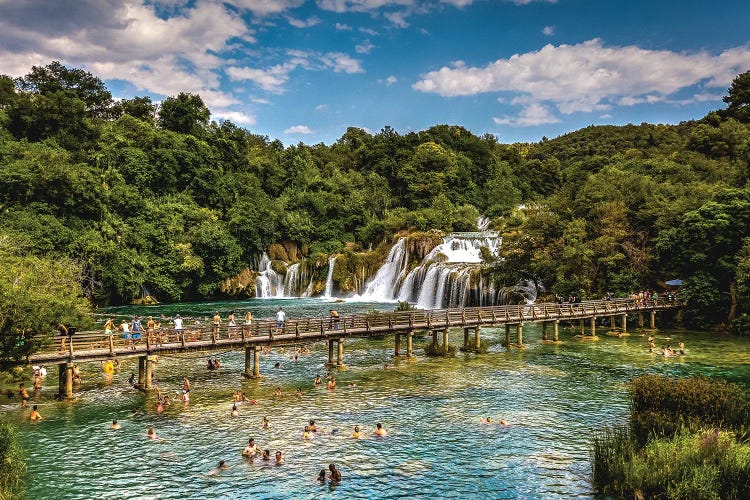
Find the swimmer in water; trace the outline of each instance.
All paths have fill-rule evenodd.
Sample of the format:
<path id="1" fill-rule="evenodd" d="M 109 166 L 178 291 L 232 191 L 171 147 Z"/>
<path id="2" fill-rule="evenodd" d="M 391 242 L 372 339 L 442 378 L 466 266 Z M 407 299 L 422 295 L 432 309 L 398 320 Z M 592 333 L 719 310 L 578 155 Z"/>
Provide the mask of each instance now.
<path id="1" fill-rule="evenodd" d="M 280 451 L 276 451 L 275 456 L 275 464 L 277 465 L 281 465 L 285 462 L 284 461 L 282 457 L 282 453 Z"/>
<path id="2" fill-rule="evenodd" d="M 487 424 L 491 424 L 492 423 L 492 419 L 489 415 L 486 419 L 482 418 L 480 420 L 481 423 Z"/>
<path id="3" fill-rule="evenodd" d="M 296 397 L 301 398 L 302 398 L 302 392 L 301 388 L 297 388 L 296 393 L 295 392 Z"/>
<path id="4" fill-rule="evenodd" d="M 32 421 L 37 421 L 42 419 L 41 415 L 38 411 L 38 407 L 37 405 L 33 405 L 29 415 L 29 419 Z"/>
<path id="5" fill-rule="evenodd" d="M 505 427 L 509 427 L 511 425 L 508 422 L 502 419 L 500 419 L 498 423 L 500 425 Z"/>
<path id="6" fill-rule="evenodd" d="M 317 478 L 317 482 L 318 481 L 322 483 L 325 483 L 326 479 L 326 471 L 325 469 L 321 469 Z"/>
<path id="7" fill-rule="evenodd" d="M 254 443 L 254 438 L 250 438 L 246 447 L 243 449 L 242 454 L 243 456 L 248 457 L 254 458 L 257 454 L 258 450 L 258 446 Z"/>
<path id="8" fill-rule="evenodd" d="M 681 355 L 685 355 L 685 346 L 683 341 L 680 341 L 678 345 L 679 353 Z"/>
<path id="9" fill-rule="evenodd" d="M 112 422 L 111 427 L 111 429 L 116 430 L 121 428 L 121 426 L 115 418 Z"/>
<path id="10" fill-rule="evenodd" d="M 158 437 L 153 428 L 149 428 L 147 432 L 147 437 L 152 440 L 159 440 L 162 439 Z"/>
<path id="11" fill-rule="evenodd" d="M 317 386 L 322 385 L 322 380 L 319 374 L 317 376 L 316 374 L 314 381 L 314 385 Z"/>
<path id="12" fill-rule="evenodd" d="M 310 432 L 317 432 L 318 430 L 314 420 L 310 419 L 312 420 L 309 420 L 309 426 Z"/>
<path id="13" fill-rule="evenodd" d="M 333 377 L 328 381 L 327 385 L 327 389 L 330 390 L 334 390 L 336 386 L 336 379 L 337 378 Z"/>
<path id="14" fill-rule="evenodd" d="M 331 486 L 332 485 L 341 484 L 342 477 L 340 472 L 336 467 L 334 463 L 330 463 L 332 464 L 329 464 L 330 475 L 329 477 Z"/>
<path id="15" fill-rule="evenodd" d="M 270 425 L 269 418 L 266 416 L 264 416 L 262 422 L 262 428 L 267 429 L 271 426 Z"/>
<path id="16" fill-rule="evenodd" d="M 305 426 L 304 431 L 302 435 L 302 439 L 305 440 L 309 440 L 312 438 L 312 434 L 310 431 L 310 430 L 309 426 Z"/>
<path id="17" fill-rule="evenodd" d="M 376 425 L 376 429 L 374 433 L 374 435 L 382 437 L 387 436 L 387 432 L 383 427 L 381 423 L 377 423 Z"/>
<path id="18" fill-rule="evenodd" d="M 274 391 L 274 396 L 277 397 L 281 397 L 282 395 L 281 387 L 277 387 Z"/>
<path id="19" fill-rule="evenodd" d="M 350 436 L 353 438 L 358 439 L 362 438 L 362 434 L 361 433 L 359 425 L 355 426 L 353 434 Z"/>
<path id="20" fill-rule="evenodd" d="M 270 450 L 266 449 L 267 450 L 263 450 L 262 453 L 261 457 L 263 461 L 270 461 Z"/>
<path id="21" fill-rule="evenodd" d="M 207 475 L 216 475 L 220 474 L 221 471 L 226 470 L 229 468 L 226 464 L 225 460 L 220 460 L 219 464 L 218 464 L 217 468 L 213 469 L 207 473 L 209 474 Z"/>
<path id="22" fill-rule="evenodd" d="M 236 404 L 234 404 L 231 411 L 230 416 L 233 417 L 237 417 L 239 414 Z"/>

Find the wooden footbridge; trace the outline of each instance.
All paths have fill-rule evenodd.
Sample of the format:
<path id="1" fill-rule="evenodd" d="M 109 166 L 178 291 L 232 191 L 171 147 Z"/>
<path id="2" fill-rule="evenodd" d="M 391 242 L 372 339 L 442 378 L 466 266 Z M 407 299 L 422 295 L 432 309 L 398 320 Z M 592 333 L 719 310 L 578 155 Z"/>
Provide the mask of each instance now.
<path id="1" fill-rule="evenodd" d="M 127 339 L 118 334 L 105 335 L 100 332 L 80 332 L 68 337 L 59 337 L 55 340 L 46 339 L 43 347 L 28 359 L 29 364 L 43 365 L 58 364 L 60 397 L 73 397 L 73 369 L 76 363 L 103 361 L 119 358 L 139 357 L 138 387 L 150 390 L 154 362 L 159 354 L 199 351 L 223 351 L 245 348 L 245 377 L 260 378 L 260 352 L 264 346 L 285 345 L 326 340 L 328 347 L 328 363 L 333 367 L 343 367 L 344 339 L 379 337 L 394 334 L 394 356 L 402 355 L 402 337 L 406 337 L 406 357 L 413 357 L 413 335 L 419 332 L 431 334 L 433 351 L 447 353 L 450 329 L 464 329 L 463 350 L 479 351 L 482 326 L 505 327 L 505 347 L 523 347 L 523 324 L 528 323 L 542 323 L 543 341 L 558 342 L 559 321 L 577 322 L 582 336 L 596 339 L 597 319 L 610 317 L 610 328 L 616 328 L 616 319 L 620 318 L 620 332 L 626 332 L 628 314 L 637 314 L 639 327 L 644 328 L 645 314 L 649 313 L 649 328 L 655 328 L 655 314 L 660 310 L 681 308 L 679 301 L 662 299 L 637 301 L 629 299 L 560 304 L 550 303 L 465 308 L 343 315 L 337 320 L 329 318 L 303 318 L 287 320 L 282 329 L 272 320 L 253 320 L 251 324 L 224 327 L 186 326 L 180 330 L 168 327 L 142 331 L 142 339 Z M 515 343 L 511 343 L 511 331 L 514 327 Z M 587 335 L 586 328 L 587 321 L 590 326 Z"/>

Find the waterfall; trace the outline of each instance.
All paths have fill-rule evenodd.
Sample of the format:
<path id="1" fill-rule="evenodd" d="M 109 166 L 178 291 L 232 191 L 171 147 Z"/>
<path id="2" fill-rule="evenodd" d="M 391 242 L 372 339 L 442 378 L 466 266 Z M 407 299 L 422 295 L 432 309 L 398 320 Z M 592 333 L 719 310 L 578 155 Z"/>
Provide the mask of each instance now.
<path id="1" fill-rule="evenodd" d="M 332 296 L 333 290 L 333 274 L 335 265 L 336 257 L 332 256 L 333 257 L 329 257 L 328 272 L 326 280 L 325 290 L 324 293 L 324 297 L 329 298 Z"/>
<path id="2" fill-rule="evenodd" d="M 405 238 L 400 238 L 396 244 L 391 249 L 385 263 L 378 271 L 375 276 L 367 286 L 362 298 L 363 300 L 386 301 L 394 300 L 398 293 L 398 286 L 402 278 L 409 261 Z"/>
<path id="3" fill-rule="evenodd" d="M 482 231 L 470 233 L 451 233 L 444 238 L 443 243 L 432 249 L 417 266 L 409 271 L 409 257 L 406 247 L 406 238 L 401 238 L 392 248 L 385 263 L 367 286 L 362 298 L 373 300 L 405 300 L 417 304 L 420 308 L 431 309 L 466 306 L 470 303 L 495 303 L 494 284 L 487 287 L 482 279 L 472 288 L 472 273 L 476 273 L 484 263 L 483 250 L 495 256 L 502 240 L 497 232 Z"/>
<path id="4" fill-rule="evenodd" d="M 257 270 L 259 274 L 256 278 L 256 297 L 262 298 L 273 297 L 284 297 L 284 278 L 273 270 L 271 260 L 264 251 L 258 263 Z"/>
<path id="5" fill-rule="evenodd" d="M 283 289 L 283 296 L 290 297 L 300 296 L 298 292 L 300 281 L 300 263 L 293 263 L 288 269 L 285 277 Z"/>

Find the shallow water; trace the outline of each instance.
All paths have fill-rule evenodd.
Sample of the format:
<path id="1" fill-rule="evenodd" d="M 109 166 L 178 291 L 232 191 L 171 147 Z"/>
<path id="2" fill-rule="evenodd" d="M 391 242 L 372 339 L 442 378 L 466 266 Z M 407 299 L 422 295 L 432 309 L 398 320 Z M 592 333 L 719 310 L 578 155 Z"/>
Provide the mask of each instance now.
<path id="1" fill-rule="evenodd" d="M 424 358 L 423 349 L 429 337 L 415 337 L 416 361 L 393 360 L 393 337 L 382 340 L 346 340 L 345 351 L 346 370 L 335 373 L 338 383 L 335 392 L 311 385 L 315 373 L 326 374 L 327 351 L 324 343 L 310 344 L 311 353 L 293 362 L 289 349 L 261 356 L 262 381 L 243 380 L 244 355 L 241 351 L 160 356 L 154 381 L 165 393 L 176 395 L 185 374 L 193 385 L 189 407 L 176 402 L 159 415 L 155 410 L 156 394 L 145 395 L 127 386 L 128 374 L 138 371 L 136 359 L 125 360 L 110 382 L 104 380 L 99 364 L 82 365 L 83 383 L 74 402 L 53 402 L 57 370 L 51 369 L 41 393 L 33 398 L 45 420 L 29 424 L 17 401 L 0 396 L 3 416 L 20 423 L 29 457 L 29 498 L 317 498 L 324 497 L 377 498 L 423 497 L 450 498 L 548 498 L 591 497 L 589 447 L 591 434 L 607 425 L 624 422 L 627 415 L 627 381 L 645 372 L 678 376 L 705 374 L 750 386 L 750 340 L 700 332 L 657 331 L 657 346 L 685 340 L 688 355 L 666 359 L 646 352 L 644 336 L 619 337 L 600 336 L 598 342 L 575 339 L 576 330 L 561 329 L 561 345 L 542 345 L 540 327 L 526 324 L 523 337 L 528 349 L 507 351 L 499 345 L 505 331 L 484 327 L 481 337 L 491 345 L 487 355 L 459 354 L 454 358 Z M 250 308 L 256 317 L 270 316 L 281 303 L 291 316 L 326 315 L 331 302 L 308 300 L 271 300 L 123 309 L 117 313 L 204 315 Z M 250 436 L 263 448 L 282 451 L 287 462 L 280 467 L 243 459 L 239 454 Z M 318 471 L 334 461 L 343 472 L 343 483 L 335 488 L 315 482 Z M 231 394 L 240 388 L 260 404 L 240 404 L 239 417 L 230 418 Z M 332 306 L 345 313 L 393 306 L 345 302 Z M 310 443 L 301 439 L 303 426 L 312 418 L 322 430 Z M 480 424 L 481 416 L 510 421 L 511 427 Z M 220 357 L 223 367 L 218 371 L 205 370 L 207 357 Z M 372 438 L 375 423 L 381 421 L 390 434 L 385 438 Z M 215 476 L 207 475 L 223 458 L 231 468 Z M 355 425 L 360 425 L 367 437 L 358 441 L 349 437 Z M 150 426 L 165 440 L 154 442 L 144 436 Z M 450 343 L 459 345 L 463 335 L 454 329 Z M 113 417 L 123 425 L 119 431 L 108 429 Z M 271 429 L 261 429 L 262 416 L 270 417 Z M 272 395 L 277 385 L 284 391 L 279 399 Z M 297 386 L 303 389 L 302 399 L 293 395 Z"/>

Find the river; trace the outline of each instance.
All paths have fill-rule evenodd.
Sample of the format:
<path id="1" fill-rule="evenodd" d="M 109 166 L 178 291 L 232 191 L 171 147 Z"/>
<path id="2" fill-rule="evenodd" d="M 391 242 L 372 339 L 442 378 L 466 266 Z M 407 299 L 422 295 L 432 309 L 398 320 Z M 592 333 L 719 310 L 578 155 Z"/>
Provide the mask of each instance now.
<path id="1" fill-rule="evenodd" d="M 136 358 L 125 360 L 110 380 L 105 380 L 100 364 L 81 364 L 83 384 L 76 388 L 76 401 L 55 403 L 57 367 L 50 367 L 41 393 L 32 397 L 45 419 L 31 424 L 17 401 L 0 396 L 3 416 L 19 423 L 28 457 L 28 497 L 37 499 L 142 498 L 428 498 L 550 498 L 591 497 L 589 445 L 593 434 L 606 426 L 625 422 L 628 411 L 627 382 L 640 374 L 657 373 L 672 376 L 707 375 L 750 386 L 750 339 L 705 332 L 657 330 L 657 346 L 685 341 L 687 355 L 669 358 L 647 353 L 645 338 L 635 329 L 624 338 L 606 336 L 601 326 L 599 341 L 577 339 L 575 329 L 560 329 L 560 345 L 541 344 L 541 327 L 527 324 L 524 329 L 525 350 L 506 351 L 500 344 L 504 330 L 484 327 L 481 338 L 489 343 L 489 351 L 482 355 L 458 353 L 455 358 L 426 358 L 423 353 L 428 337 L 415 336 L 415 361 L 393 360 L 393 336 L 380 340 L 346 340 L 344 370 L 333 373 L 338 383 L 334 391 L 312 385 L 315 374 L 326 375 L 327 350 L 324 343 L 308 344 L 311 353 L 292 360 L 290 348 L 261 356 L 261 381 L 243 379 L 244 353 L 239 351 L 159 356 L 154 383 L 169 395 L 177 395 L 185 375 L 192 383 L 190 404 L 175 403 L 157 414 L 155 393 L 145 394 L 130 387 L 126 379 L 138 370 Z M 317 299 L 257 299 L 248 301 L 120 308 L 105 311 L 117 315 L 181 315 L 202 318 L 235 310 L 239 319 L 250 309 L 255 317 L 270 317 L 280 305 L 293 317 L 326 315 L 332 306 L 343 314 L 377 309 L 392 310 L 393 305 L 355 302 L 338 303 Z M 263 449 L 281 450 L 286 462 L 279 467 L 241 458 L 241 451 L 251 436 Z M 338 486 L 316 483 L 317 472 L 333 461 L 342 470 L 343 482 Z M 239 404 L 239 416 L 231 418 L 232 394 L 239 388 L 259 404 Z M 303 427 L 312 418 L 321 430 L 310 442 L 302 439 Z M 223 365 L 219 371 L 206 370 L 207 357 L 218 357 Z M 508 420 L 510 427 L 480 423 L 481 417 Z M 384 439 L 371 436 L 378 421 L 390 432 Z M 358 440 L 350 437 L 355 425 L 361 426 L 366 437 Z M 226 460 L 230 469 L 210 475 L 220 460 Z M 162 441 L 146 439 L 147 428 L 153 427 Z M 453 330 L 451 344 L 462 343 L 461 330 Z M 109 429 L 114 418 L 123 426 L 118 430 Z M 260 426 L 264 415 L 270 419 L 270 428 Z M 282 389 L 282 397 L 272 395 L 277 386 Z M 293 393 L 301 387 L 301 399 Z"/>

